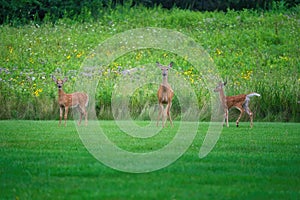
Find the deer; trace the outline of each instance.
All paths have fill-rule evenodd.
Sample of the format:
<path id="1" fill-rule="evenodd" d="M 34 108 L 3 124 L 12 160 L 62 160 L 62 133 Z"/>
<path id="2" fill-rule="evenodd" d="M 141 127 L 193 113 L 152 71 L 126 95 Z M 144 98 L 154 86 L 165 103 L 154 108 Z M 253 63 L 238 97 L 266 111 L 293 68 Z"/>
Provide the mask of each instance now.
<path id="1" fill-rule="evenodd" d="M 214 92 L 219 92 L 219 95 L 222 107 L 224 110 L 224 115 L 227 127 L 229 127 L 228 118 L 228 111 L 233 107 L 237 108 L 240 112 L 240 114 L 236 122 L 236 127 L 239 127 L 239 121 L 245 111 L 249 116 L 250 118 L 250 126 L 252 129 L 253 125 L 253 114 L 249 108 L 249 104 L 250 100 L 251 97 L 256 96 L 260 97 L 261 95 L 255 92 L 254 92 L 247 94 L 241 94 L 234 96 L 225 96 L 223 88 L 227 83 L 227 81 L 225 82 L 220 82 L 214 90 Z M 224 126 L 224 121 L 223 124 Z"/>
<path id="2" fill-rule="evenodd" d="M 60 114 L 59 127 L 61 124 L 63 113 L 63 109 L 65 110 L 64 117 L 65 123 L 64 121 L 64 126 L 66 126 L 67 117 L 68 115 L 69 107 L 76 108 L 77 108 L 80 113 L 80 119 L 78 123 L 78 125 L 80 125 L 82 120 L 83 115 L 85 118 L 85 126 L 87 126 L 87 112 L 86 108 L 88 105 L 89 98 L 87 94 L 82 92 L 75 92 L 70 94 L 66 94 L 63 90 L 63 84 L 69 79 L 66 77 L 62 80 L 58 79 L 57 80 L 55 76 L 52 76 L 52 79 L 56 84 L 58 88 L 58 102 L 60 109 Z"/>
<path id="3" fill-rule="evenodd" d="M 161 118 L 162 120 L 162 127 L 164 128 L 167 118 L 169 118 L 169 120 L 172 127 L 173 125 L 171 117 L 170 112 L 170 111 L 172 104 L 172 99 L 174 95 L 174 92 L 168 82 L 168 70 L 172 68 L 173 62 L 171 62 L 168 66 L 164 66 L 162 65 L 158 62 L 156 62 L 157 66 L 161 69 L 162 75 L 162 82 L 159 87 L 158 90 L 157 94 L 159 106 L 159 112 L 157 120 L 157 127 Z M 165 110 L 164 108 L 164 104 L 167 104 Z"/>

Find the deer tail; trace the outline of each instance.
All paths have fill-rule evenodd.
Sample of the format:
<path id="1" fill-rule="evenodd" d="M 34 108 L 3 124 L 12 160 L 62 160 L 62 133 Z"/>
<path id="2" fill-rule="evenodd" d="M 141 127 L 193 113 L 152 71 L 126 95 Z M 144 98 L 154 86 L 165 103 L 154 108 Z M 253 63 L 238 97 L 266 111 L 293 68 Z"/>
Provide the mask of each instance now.
<path id="1" fill-rule="evenodd" d="M 90 96 L 86 95 L 87 97 L 86 104 L 85 102 L 85 107 L 87 107 L 89 102 L 89 97 Z"/>
<path id="2" fill-rule="evenodd" d="M 246 110 L 248 113 L 247 109 L 248 110 L 249 103 L 250 101 L 250 97 L 256 96 L 260 97 L 258 96 L 262 96 L 259 94 L 254 92 L 252 93 L 251 93 L 247 95 L 246 96 L 245 101 L 243 105 L 243 106 Z"/>
<path id="3" fill-rule="evenodd" d="M 248 98 L 255 96 L 256 96 L 260 97 L 261 95 L 257 93 L 254 92 L 247 95 Z"/>

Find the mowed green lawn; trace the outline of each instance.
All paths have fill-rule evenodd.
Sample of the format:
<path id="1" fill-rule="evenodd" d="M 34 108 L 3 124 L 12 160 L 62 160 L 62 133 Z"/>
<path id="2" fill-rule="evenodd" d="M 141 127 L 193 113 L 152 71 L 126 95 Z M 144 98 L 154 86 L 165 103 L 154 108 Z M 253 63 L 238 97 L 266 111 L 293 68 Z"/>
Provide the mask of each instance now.
<path id="1" fill-rule="evenodd" d="M 254 128 L 250 129 L 248 122 L 241 123 L 237 129 L 232 122 L 229 128 L 224 127 L 221 135 L 214 149 L 203 160 L 198 157 L 199 151 L 208 127 L 208 123 L 200 123 L 197 135 L 192 144 L 185 154 L 175 162 L 167 167 L 150 173 L 134 174 L 117 171 L 106 166 L 94 158 L 86 149 L 80 139 L 73 122 L 68 120 L 67 127 L 57 127 L 57 121 L 0 121 L 0 199 L 298 199 L 300 195 L 300 123 L 254 123 Z M 110 138 L 121 147 L 138 151 L 147 151 L 153 147 L 158 149 L 172 139 L 176 132 L 179 122 L 175 122 L 175 128 L 166 128 L 157 135 L 143 143 L 143 139 L 135 139 L 132 143 L 132 138 L 121 132 L 113 121 L 100 121 L 104 130 L 108 133 Z M 141 121 L 141 126 L 150 123 Z"/>

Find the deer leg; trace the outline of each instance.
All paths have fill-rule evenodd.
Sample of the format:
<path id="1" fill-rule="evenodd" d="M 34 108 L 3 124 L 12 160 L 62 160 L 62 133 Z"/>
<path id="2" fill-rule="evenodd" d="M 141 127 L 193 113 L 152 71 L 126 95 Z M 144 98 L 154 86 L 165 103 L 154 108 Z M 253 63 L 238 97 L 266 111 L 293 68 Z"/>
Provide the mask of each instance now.
<path id="1" fill-rule="evenodd" d="M 162 121 L 162 126 L 165 127 L 165 125 L 167 118 L 167 108 L 163 108 Z"/>
<path id="2" fill-rule="evenodd" d="M 80 125 L 82 120 L 83 115 L 85 118 L 85 126 L 87 126 L 87 112 L 85 108 L 86 107 L 83 107 L 79 106 L 78 109 L 80 113 L 80 119 L 78 123 L 78 125 Z"/>
<path id="3" fill-rule="evenodd" d="M 224 110 L 224 118 L 222 124 L 223 127 L 226 121 L 226 110 Z"/>
<path id="4" fill-rule="evenodd" d="M 228 109 L 226 109 L 225 112 L 225 116 L 226 126 L 229 127 L 228 116 Z"/>
<path id="5" fill-rule="evenodd" d="M 78 126 L 80 126 L 82 120 L 83 112 L 80 106 L 79 105 L 78 110 L 80 114 L 80 118 L 78 122 Z"/>
<path id="6" fill-rule="evenodd" d="M 172 101 L 171 103 L 170 101 L 167 107 L 167 115 L 170 121 L 171 126 L 173 127 L 172 118 L 171 120 L 170 110 L 172 105 Z"/>
<path id="7" fill-rule="evenodd" d="M 239 127 L 239 121 L 242 116 L 244 112 L 243 108 L 238 108 L 238 109 L 240 112 L 240 114 L 236 122 L 236 127 Z"/>
<path id="8" fill-rule="evenodd" d="M 86 109 L 84 109 L 85 121 L 85 125 L 86 127 L 88 123 L 87 116 L 88 113 L 87 113 Z"/>
<path id="9" fill-rule="evenodd" d="M 164 120 L 163 118 L 163 125 L 164 123 L 163 127 L 166 126 L 167 127 L 168 113 L 168 103 L 164 109 L 163 116 Z"/>
<path id="10" fill-rule="evenodd" d="M 157 127 L 158 125 L 158 124 L 162 114 L 163 114 L 163 107 L 162 103 L 159 103 L 159 112 L 157 120 Z"/>
<path id="11" fill-rule="evenodd" d="M 253 114 L 249 108 L 250 107 L 245 107 L 245 110 L 248 115 L 249 115 L 250 119 L 250 126 L 252 129 L 253 125 Z"/>
<path id="12" fill-rule="evenodd" d="M 162 127 L 164 127 L 164 122 L 165 114 L 164 105 L 162 104 L 160 105 L 161 113 Z"/>
<path id="13" fill-rule="evenodd" d="M 250 121 L 250 126 L 252 129 L 253 125 L 253 113 L 251 112 L 249 113 Z"/>
<path id="14" fill-rule="evenodd" d="M 167 126 L 166 121 L 167 123 L 168 115 L 168 105 L 165 107 L 163 107 L 162 124 L 163 127 Z"/>
<path id="15" fill-rule="evenodd" d="M 60 106 L 60 114 L 59 127 L 61 124 L 63 112 L 63 106 Z"/>
<path id="16" fill-rule="evenodd" d="M 66 124 L 68 113 L 68 106 L 65 106 L 65 112 L 64 119 L 65 121 L 64 126 L 66 126 Z"/>

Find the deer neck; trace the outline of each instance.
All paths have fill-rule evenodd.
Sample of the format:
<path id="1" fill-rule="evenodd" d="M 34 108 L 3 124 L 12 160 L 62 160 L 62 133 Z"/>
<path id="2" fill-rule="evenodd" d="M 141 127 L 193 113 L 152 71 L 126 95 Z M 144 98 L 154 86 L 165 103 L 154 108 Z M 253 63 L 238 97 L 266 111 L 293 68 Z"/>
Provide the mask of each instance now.
<path id="1" fill-rule="evenodd" d="M 168 86 L 168 83 L 167 76 L 163 76 L 162 85 L 167 86 Z"/>
<path id="2" fill-rule="evenodd" d="M 225 96 L 223 88 L 219 91 L 220 100 L 222 103 L 222 104 L 226 105 L 226 96 Z"/>
<path id="3" fill-rule="evenodd" d="M 58 91 L 59 97 L 61 97 L 65 96 L 65 93 L 62 88 L 59 88 Z"/>

